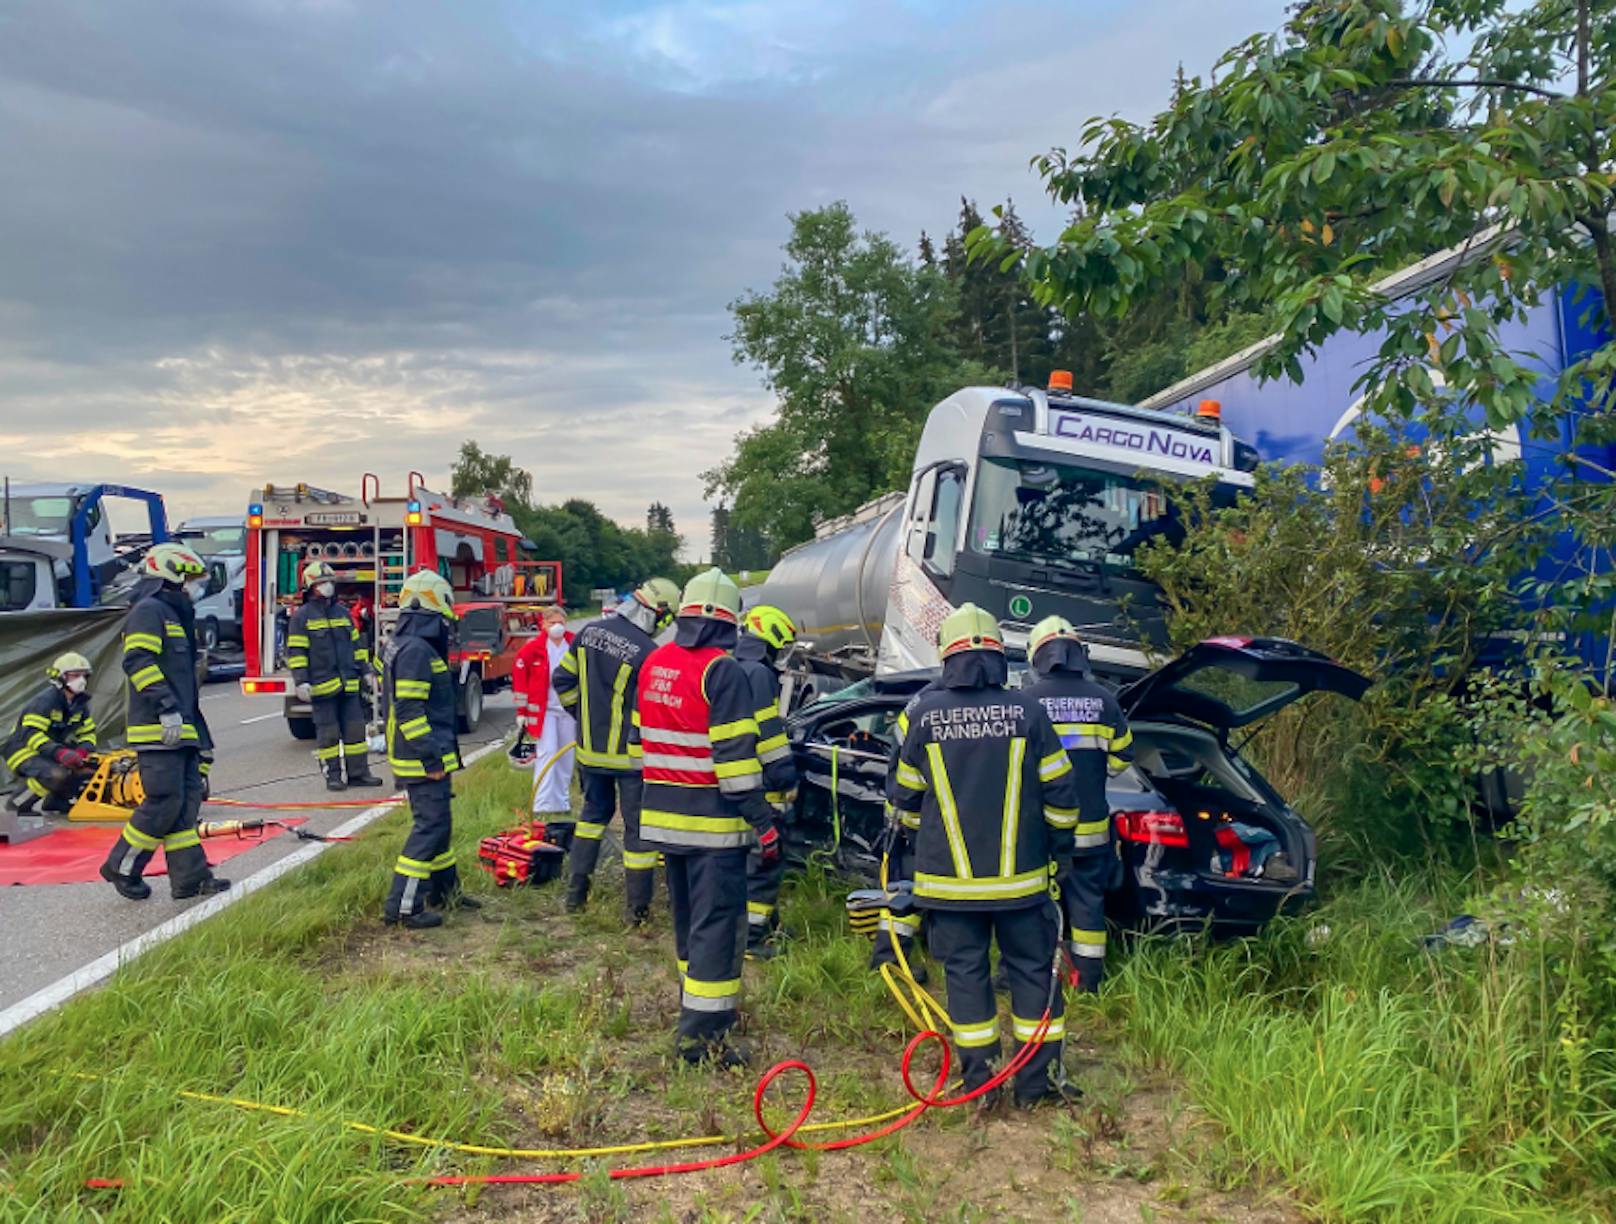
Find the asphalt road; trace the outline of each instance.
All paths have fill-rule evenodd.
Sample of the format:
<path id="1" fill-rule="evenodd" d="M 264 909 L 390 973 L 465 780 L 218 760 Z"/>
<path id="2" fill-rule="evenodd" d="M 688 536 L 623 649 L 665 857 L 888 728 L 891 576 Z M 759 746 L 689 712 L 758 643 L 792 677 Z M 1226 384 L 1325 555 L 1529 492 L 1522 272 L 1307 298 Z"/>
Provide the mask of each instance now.
<path id="1" fill-rule="evenodd" d="M 197 903 L 172 901 L 162 878 L 156 878 L 152 897 L 140 903 L 123 900 L 105 883 L 0 888 L 0 1010 L 23 999 Z M 294 741 L 285 729 L 278 699 L 242 696 L 235 681 L 210 684 L 204 691 L 203 708 L 217 745 L 217 758 L 211 777 L 215 796 L 267 802 L 313 801 L 327 797 L 310 742 Z M 219 873 L 238 880 L 293 852 L 303 843 L 284 833 L 230 860 Z M 513 723 L 511 696 L 504 693 L 489 697 L 481 727 L 461 740 L 464 751 L 503 736 Z M 318 832 L 331 829 L 355 815 L 352 808 L 310 813 L 308 827 Z M 224 819 L 255 814 L 216 806 L 204 809 L 205 818 Z M 389 793 L 384 788 L 346 793 L 342 798 L 379 798 Z M 376 771 L 390 779 L 384 764 Z"/>

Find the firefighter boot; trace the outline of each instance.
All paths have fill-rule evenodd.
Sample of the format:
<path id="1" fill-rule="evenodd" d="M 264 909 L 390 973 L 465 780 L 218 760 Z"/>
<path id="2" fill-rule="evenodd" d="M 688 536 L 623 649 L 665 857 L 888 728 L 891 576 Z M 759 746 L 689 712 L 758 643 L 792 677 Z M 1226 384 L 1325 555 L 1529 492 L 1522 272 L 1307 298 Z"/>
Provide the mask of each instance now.
<path id="1" fill-rule="evenodd" d="M 423 909 L 403 916 L 384 916 L 384 926 L 399 926 L 409 930 L 429 929 L 441 926 L 444 921 L 442 914 L 435 911 Z"/>
<path id="2" fill-rule="evenodd" d="M 351 788 L 371 788 L 380 787 L 385 784 L 383 779 L 370 772 L 368 762 L 363 758 L 359 758 L 358 765 L 349 764 L 347 768 L 346 785 Z M 354 758 L 348 758 L 351 763 Z"/>
<path id="3" fill-rule="evenodd" d="M 149 898 L 152 890 L 141 878 L 128 876 L 119 873 L 104 863 L 99 870 L 102 878 L 113 885 L 118 894 L 128 900 L 140 901 Z"/>
<path id="4" fill-rule="evenodd" d="M 581 911 L 586 905 L 590 891 L 591 877 L 583 874 L 575 874 L 570 877 L 567 891 L 564 900 L 564 908 L 569 913 Z"/>
<path id="5" fill-rule="evenodd" d="M 173 891 L 172 896 L 177 900 L 208 896 L 227 891 L 231 886 L 230 880 L 209 875 L 196 883 Z"/>
<path id="6" fill-rule="evenodd" d="M 325 764 L 325 784 L 328 791 L 336 792 L 345 791 L 348 785 L 343 776 L 343 766 L 340 758 L 334 758 Z"/>

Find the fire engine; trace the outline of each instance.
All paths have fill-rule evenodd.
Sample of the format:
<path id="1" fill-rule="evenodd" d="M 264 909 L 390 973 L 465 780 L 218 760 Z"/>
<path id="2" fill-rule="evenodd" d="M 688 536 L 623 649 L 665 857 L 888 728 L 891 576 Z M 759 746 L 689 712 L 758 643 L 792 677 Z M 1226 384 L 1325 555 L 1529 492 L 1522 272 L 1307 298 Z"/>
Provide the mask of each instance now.
<path id="1" fill-rule="evenodd" d="M 497 498 L 457 498 L 427 489 L 420 473 L 410 472 L 403 496 L 382 496 L 380 477 L 365 473 L 358 498 L 306 484 L 269 484 L 252 492 L 248 505 L 243 630 L 246 670 L 240 682 L 244 694 L 280 698 L 289 732 L 300 740 L 316 735 L 310 706 L 297 700 L 285 657 L 286 626 L 301 597 L 304 566 L 318 560 L 335 570 L 337 593 L 351 611 L 369 650 L 379 652 L 398 617 L 398 592 L 406 577 L 421 570 L 436 570 L 454 587 L 458 601 L 478 601 L 503 607 L 506 625 L 536 624 L 539 609 L 562 598 L 562 564 L 530 559 L 528 543 Z M 509 669 L 500 667 L 490 644 L 468 638 L 451 657 L 460 694 L 460 730 L 473 731 L 481 717 L 485 688 L 509 683 Z"/>

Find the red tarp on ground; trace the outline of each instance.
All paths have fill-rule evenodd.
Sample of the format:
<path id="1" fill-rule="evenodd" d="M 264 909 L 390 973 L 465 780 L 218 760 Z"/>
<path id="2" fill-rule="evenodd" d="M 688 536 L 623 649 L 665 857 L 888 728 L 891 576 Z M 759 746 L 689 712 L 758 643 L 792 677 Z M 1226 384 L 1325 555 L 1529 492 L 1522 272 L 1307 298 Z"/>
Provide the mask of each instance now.
<path id="1" fill-rule="evenodd" d="M 0 886 L 84 883 L 100 881 L 99 868 L 122 830 L 120 825 L 77 825 L 62 828 L 18 845 L 0 843 Z M 221 837 L 204 841 L 203 847 L 211 863 L 216 865 L 284 832 L 278 828 L 267 827 L 263 837 L 250 838 Z M 161 875 L 167 870 L 160 848 L 146 869 L 146 876 Z M 292 819 L 287 824 L 301 824 L 301 819 Z"/>

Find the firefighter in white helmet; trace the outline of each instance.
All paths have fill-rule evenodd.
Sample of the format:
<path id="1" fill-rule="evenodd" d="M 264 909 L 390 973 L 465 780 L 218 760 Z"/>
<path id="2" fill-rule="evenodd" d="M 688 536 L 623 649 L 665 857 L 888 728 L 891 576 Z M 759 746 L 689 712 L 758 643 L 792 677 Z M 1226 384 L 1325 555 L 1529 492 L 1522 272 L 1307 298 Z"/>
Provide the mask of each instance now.
<path id="1" fill-rule="evenodd" d="M 682 594 L 673 642 L 659 647 L 641 666 L 635 715 L 642 753 L 644 789 L 640 834 L 648 848 L 663 851 L 675 925 L 676 953 L 683 984 L 676 1042 L 679 1055 L 691 1063 L 711 1061 L 723 1066 L 745 1065 L 746 1053 L 728 1038 L 738 1018 L 748 848 L 759 846 L 764 866 L 773 866 L 782 850 L 775 812 L 765 797 L 755 702 L 744 670 L 729 652 L 736 646 L 740 599 L 735 583 L 715 568 L 693 577 Z"/>
<path id="2" fill-rule="evenodd" d="M 144 800 L 127 821 L 100 872 L 125 899 L 144 900 L 152 891 L 142 878 L 145 866 L 160 845 L 164 850 L 170 892 L 177 900 L 227 890 L 230 881 L 213 876 L 195 826 L 205 795 L 205 757 L 214 745 L 200 705 L 194 602 L 206 592 L 207 568 L 197 553 L 182 545 L 163 542 L 147 552 L 123 636 L 123 667 L 127 680 L 128 712 L 125 741 L 136 750 Z"/>
<path id="3" fill-rule="evenodd" d="M 480 903 L 462 893 L 451 842 L 453 796 L 450 775 L 463 767 L 457 737 L 458 699 L 448 660 L 456 614 L 453 588 L 434 571 L 422 571 L 407 577 L 400 589 L 398 622 L 377 664 L 381 671 L 389 765 L 407 794 L 413 822 L 396 863 L 384 910 L 385 923 L 415 929 L 440 926 L 443 916 L 429 907 L 480 909 Z"/>
<path id="4" fill-rule="evenodd" d="M 14 811 L 27 811 L 37 806 L 45 812 L 66 812 L 92 774 L 97 735 L 87 686 L 93 669 L 88 658 L 77 652 L 62 653 L 46 670 L 47 684 L 23 706 L 14 730 L 5 747 L 6 762 L 19 783 L 8 804 Z"/>
<path id="5" fill-rule="evenodd" d="M 302 577 L 304 600 L 289 620 L 286 662 L 291 671 L 297 697 L 309 703 L 316 730 L 316 757 L 320 761 L 328 790 L 341 791 L 351 787 L 380 787 L 384 782 L 369 771 L 368 739 L 360 686 L 371 678 L 369 651 L 345 605 L 337 598 L 334 571 L 322 561 L 312 561 L 305 566 Z"/>

